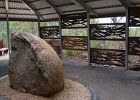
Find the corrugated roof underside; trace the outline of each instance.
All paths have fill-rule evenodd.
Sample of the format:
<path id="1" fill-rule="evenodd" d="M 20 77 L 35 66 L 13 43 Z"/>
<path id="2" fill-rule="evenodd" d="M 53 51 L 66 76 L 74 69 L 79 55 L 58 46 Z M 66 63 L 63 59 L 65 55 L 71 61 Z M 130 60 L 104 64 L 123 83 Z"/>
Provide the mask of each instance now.
<path id="1" fill-rule="evenodd" d="M 36 0 L 38 1 L 35 0 L 31 0 L 30 4 L 35 8 L 36 12 L 37 12 L 41 15 L 39 16 L 42 16 L 43 19 L 50 19 L 53 18 L 51 19 L 58 18 L 58 16 L 56 12 L 46 1 L 47 0 Z"/>
<path id="2" fill-rule="evenodd" d="M 0 16 L 3 16 L 4 13 L 6 13 L 5 8 L 5 2 L 4 1 L 0 1 Z"/>
<path id="3" fill-rule="evenodd" d="M 140 0 L 129 0 L 133 3 L 131 4 L 140 4 Z"/>
<path id="4" fill-rule="evenodd" d="M 114 7 L 121 6 L 121 3 L 117 0 L 100 0 L 96 1 L 87 3 L 90 7 L 94 9 L 107 8 Z"/>
<path id="5" fill-rule="evenodd" d="M 8 13 L 9 20 L 10 18 L 13 19 L 37 19 L 37 18 L 34 12 L 28 7 L 26 6 L 28 5 L 23 4 L 25 3 L 21 1 L 23 0 L 9 0 L 8 5 L 9 6 Z M 1 0 L 0 3 L 0 18 L 5 18 L 6 16 L 5 4 L 5 0 Z"/>
<path id="6" fill-rule="evenodd" d="M 121 4 L 119 0 L 84 0 L 82 1 L 92 9 L 96 11 L 98 15 L 107 15 L 116 14 L 121 15 L 122 13 L 125 14 L 125 7 Z M 9 0 L 9 18 L 22 19 L 37 19 L 37 18 L 35 14 L 31 9 L 31 8 L 24 3 L 23 0 Z M 57 15 L 56 9 L 51 6 L 47 1 L 48 0 L 25 0 L 29 3 L 28 4 L 32 5 L 32 6 L 39 15 L 40 16 L 45 20 L 49 20 L 59 18 L 58 13 Z M 85 12 L 87 11 L 80 5 L 72 1 L 75 1 L 73 0 L 50 0 L 62 14 L 69 14 Z M 6 16 L 5 4 L 5 0 L 0 0 L 0 18 L 5 18 Z M 140 0 L 130 0 L 133 5 L 136 6 L 140 6 Z"/>
<path id="7" fill-rule="evenodd" d="M 51 0 L 56 6 L 65 5 L 73 3 L 71 0 Z"/>

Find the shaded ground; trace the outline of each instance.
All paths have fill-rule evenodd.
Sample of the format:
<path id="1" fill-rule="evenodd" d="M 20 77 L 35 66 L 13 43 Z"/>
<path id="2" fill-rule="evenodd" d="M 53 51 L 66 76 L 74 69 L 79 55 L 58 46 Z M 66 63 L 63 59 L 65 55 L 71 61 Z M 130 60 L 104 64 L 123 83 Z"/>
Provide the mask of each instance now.
<path id="1" fill-rule="evenodd" d="M 139 100 L 140 98 L 140 94 L 139 96 L 140 90 L 140 72 L 134 71 L 125 71 L 116 69 L 106 68 L 96 67 L 84 65 L 83 64 L 81 65 L 68 64 L 66 61 L 64 64 L 65 76 L 69 78 L 75 79 L 76 80 L 81 81 L 83 82 L 89 86 L 94 89 L 99 97 L 99 100 Z M 0 58 L 0 77 L 7 74 L 8 66 L 8 60 L 1 60 Z"/>
<path id="2" fill-rule="evenodd" d="M 76 63 L 80 64 L 84 65 L 82 64 L 87 65 L 88 65 L 88 56 L 87 52 L 81 52 L 81 53 L 69 56 L 66 56 L 66 54 L 64 54 L 63 62 L 65 62 L 73 64 L 78 64 Z"/>
<path id="3" fill-rule="evenodd" d="M 140 90 L 140 72 L 130 71 L 125 71 L 121 70 L 104 68 L 82 65 L 78 65 L 66 64 L 65 62 L 64 67 L 66 75 L 66 77 L 73 78 L 77 80 L 83 81 L 83 82 L 87 84 L 94 89 L 99 97 L 99 100 L 140 100 L 140 94 L 139 96 Z"/>
<path id="4" fill-rule="evenodd" d="M 0 56 L 0 77 L 6 75 L 7 75 L 8 71 L 8 54 L 6 55 Z"/>

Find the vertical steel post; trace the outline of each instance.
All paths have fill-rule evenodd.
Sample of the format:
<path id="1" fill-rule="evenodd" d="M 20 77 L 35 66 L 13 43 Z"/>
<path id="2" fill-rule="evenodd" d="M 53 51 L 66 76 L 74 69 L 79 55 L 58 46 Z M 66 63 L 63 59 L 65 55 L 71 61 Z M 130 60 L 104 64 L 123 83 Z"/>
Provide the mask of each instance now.
<path id="1" fill-rule="evenodd" d="M 40 18 L 38 16 L 38 34 L 39 38 L 41 33 L 40 32 Z"/>
<path id="2" fill-rule="evenodd" d="M 87 29 L 88 41 L 88 65 L 91 65 L 90 58 L 90 13 L 87 13 Z"/>
<path id="3" fill-rule="evenodd" d="M 63 47 L 62 44 L 63 46 L 62 37 L 62 33 L 61 20 L 61 16 L 59 16 L 59 27 L 60 39 L 60 52 L 62 62 L 63 60 Z"/>
<path id="4" fill-rule="evenodd" d="M 9 54 L 10 56 L 11 50 L 11 41 L 10 43 L 11 36 L 9 30 L 9 21 L 8 14 L 6 12 L 6 16 L 7 28 L 7 36 L 8 44 Z"/>
<path id="5" fill-rule="evenodd" d="M 128 45 L 129 31 L 129 13 L 128 15 L 129 12 L 127 7 L 126 12 L 126 28 L 125 41 L 125 70 L 126 70 L 130 69 L 128 67 Z"/>
<path id="6" fill-rule="evenodd" d="M 10 40 L 11 36 L 9 30 L 9 22 L 8 9 L 9 9 L 8 4 L 8 0 L 5 0 L 6 12 L 6 16 L 7 28 L 7 36 L 8 46 L 9 52 L 9 56 L 10 58 L 11 49 L 11 45 Z"/>

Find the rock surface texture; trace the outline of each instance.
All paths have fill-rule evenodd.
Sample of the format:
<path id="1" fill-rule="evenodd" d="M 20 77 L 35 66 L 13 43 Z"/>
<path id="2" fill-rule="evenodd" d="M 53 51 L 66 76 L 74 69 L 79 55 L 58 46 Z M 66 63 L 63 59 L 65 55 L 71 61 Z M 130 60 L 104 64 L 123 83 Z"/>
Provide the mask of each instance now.
<path id="1" fill-rule="evenodd" d="M 64 86 L 63 66 L 61 61 L 56 53 L 52 48 L 50 45 L 49 45 L 43 40 L 38 37 L 33 35 L 29 33 L 12 33 L 11 36 L 11 48 L 12 54 L 11 52 L 10 59 L 9 78 L 10 84 L 13 88 L 24 92 L 33 94 L 46 96 L 50 96 L 54 94 L 59 92 L 59 91 L 63 90 Z"/>

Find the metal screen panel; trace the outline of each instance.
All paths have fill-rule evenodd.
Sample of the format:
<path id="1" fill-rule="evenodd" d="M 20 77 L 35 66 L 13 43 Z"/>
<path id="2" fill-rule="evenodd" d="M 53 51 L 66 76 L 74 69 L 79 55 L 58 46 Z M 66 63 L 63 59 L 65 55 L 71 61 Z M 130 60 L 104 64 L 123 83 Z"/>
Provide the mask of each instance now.
<path id="1" fill-rule="evenodd" d="M 131 7 L 133 8 L 129 8 L 129 26 L 135 27 L 136 26 L 140 26 L 140 15 L 139 10 L 140 12 L 140 7 Z"/>
<path id="2" fill-rule="evenodd" d="M 107 65 L 111 65 L 120 66 L 124 66 L 125 60 L 125 51 L 123 50 L 119 50 L 109 49 L 111 50 L 107 49 L 103 49 L 91 48 L 90 53 L 91 55 L 90 62 L 93 63 Z"/>
<path id="3" fill-rule="evenodd" d="M 129 48 L 128 46 L 129 51 L 129 55 L 140 55 L 140 37 L 129 37 Z"/>
<path id="4" fill-rule="evenodd" d="M 60 40 L 58 39 L 44 39 L 46 42 L 52 46 L 60 46 Z"/>
<path id="5" fill-rule="evenodd" d="M 60 58 L 60 37 L 59 26 L 49 26 L 47 27 L 40 27 L 40 37 L 45 40 L 48 44 L 50 44 L 57 53 L 59 56 Z"/>
<path id="6" fill-rule="evenodd" d="M 87 51 L 88 47 L 88 40 L 86 36 L 63 36 L 62 39 L 63 45 L 63 49 L 72 50 L 86 51 Z"/>
<path id="7" fill-rule="evenodd" d="M 125 38 L 125 24 L 121 23 L 123 24 L 117 24 L 119 23 L 114 24 L 116 23 L 112 23 L 108 24 L 91 24 L 90 27 L 90 39 L 93 40 L 115 40 L 115 41 L 119 40 L 123 40 L 124 42 Z"/>
<path id="8" fill-rule="evenodd" d="M 59 30 L 59 26 L 52 26 L 48 27 L 40 27 L 40 37 L 44 39 L 55 39 L 53 38 L 59 39 L 60 37 Z"/>
<path id="9" fill-rule="evenodd" d="M 62 29 L 75 28 L 86 28 L 87 26 L 87 17 L 85 13 L 81 14 L 77 14 L 69 15 L 65 15 L 61 16 L 61 23 Z"/>
<path id="10" fill-rule="evenodd" d="M 53 48 L 57 53 L 59 56 L 60 57 L 61 57 L 60 53 L 61 55 L 60 46 L 53 46 Z"/>
<path id="11" fill-rule="evenodd" d="M 102 42 L 109 41 L 114 42 L 121 41 L 125 41 L 126 28 L 125 23 L 105 23 L 101 24 L 90 24 L 90 40 L 99 41 L 104 41 Z M 96 64 L 107 65 L 124 66 L 125 64 L 125 50 L 121 50 L 116 48 L 117 49 L 109 49 L 109 46 L 108 49 L 102 49 L 98 48 L 98 46 L 94 48 L 90 48 L 90 62 Z"/>

